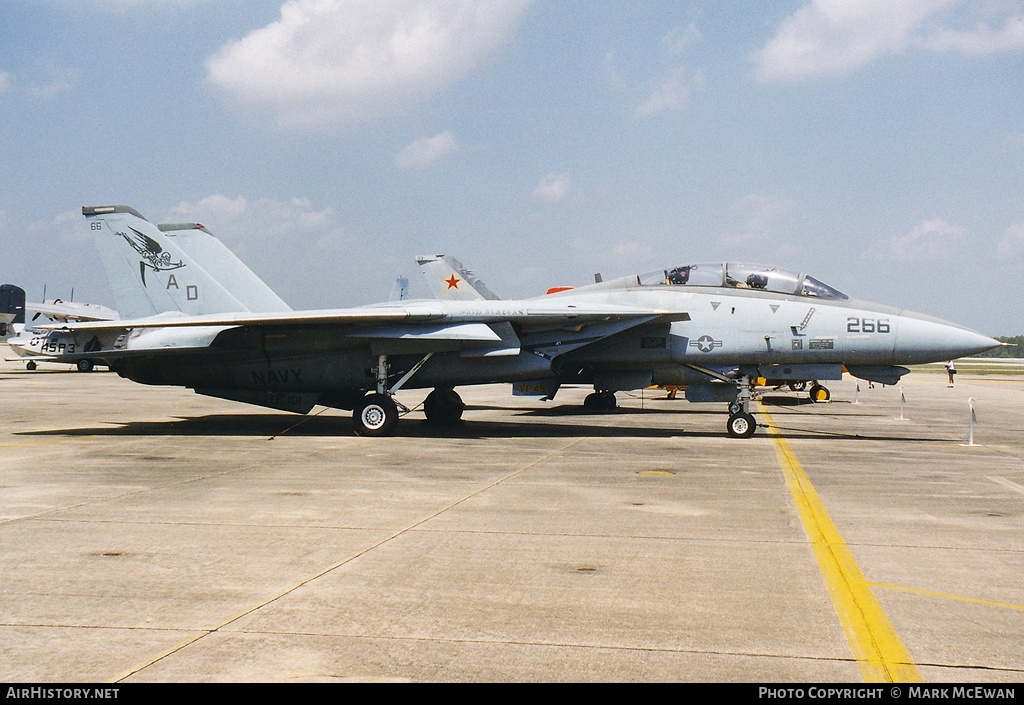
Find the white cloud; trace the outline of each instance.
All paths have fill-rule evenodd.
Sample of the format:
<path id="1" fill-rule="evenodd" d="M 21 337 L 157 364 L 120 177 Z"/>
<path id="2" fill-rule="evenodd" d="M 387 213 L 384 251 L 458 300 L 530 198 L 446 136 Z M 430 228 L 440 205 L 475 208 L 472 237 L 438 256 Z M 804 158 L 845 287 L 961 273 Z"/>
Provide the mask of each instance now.
<path id="1" fill-rule="evenodd" d="M 604 65 L 604 70 L 608 84 L 614 89 L 618 91 L 626 90 L 628 86 L 618 66 L 618 60 L 614 52 L 607 52 L 605 56 Z"/>
<path id="2" fill-rule="evenodd" d="M 925 48 L 935 51 L 949 51 L 965 54 L 990 54 L 999 52 L 1024 50 L 1024 17 L 1019 15 L 1006 19 L 1002 27 L 995 28 L 988 26 L 980 25 L 968 30 L 941 29 L 922 39 L 920 45 Z"/>
<path id="3" fill-rule="evenodd" d="M 682 28 L 674 28 L 663 36 L 658 46 L 662 65 L 659 71 L 645 86 L 632 106 L 632 118 L 636 121 L 642 121 L 668 113 L 679 112 L 686 108 L 693 93 L 703 90 L 705 82 L 704 73 L 689 69 L 683 59 L 701 39 L 701 34 L 694 24 Z M 604 68 L 609 85 L 620 91 L 630 90 L 627 82 L 618 69 L 615 56 L 610 53 L 605 56 Z"/>
<path id="4" fill-rule="evenodd" d="M 45 98 L 51 98 L 73 90 L 80 82 L 80 74 L 77 70 L 71 69 L 64 70 L 56 69 L 50 72 L 51 74 L 44 83 L 36 83 L 30 86 L 29 91 L 34 97 Z"/>
<path id="5" fill-rule="evenodd" d="M 1024 222 L 1013 225 L 1007 229 L 1004 234 L 997 247 L 997 254 L 1002 259 L 1014 259 L 1024 254 Z"/>
<path id="6" fill-rule="evenodd" d="M 81 76 L 79 71 L 74 69 L 62 69 L 50 66 L 38 70 L 39 79 L 30 82 L 22 77 L 20 81 L 11 74 L 0 70 L 0 95 L 13 92 L 17 88 L 19 92 L 24 92 L 32 97 L 45 99 L 55 97 L 75 89 L 81 82 Z"/>
<path id="7" fill-rule="evenodd" d="M 634 263 L 646 261 L 651 255 L 652 249 L 648 244 L 632 240 L 624 240 L 613 244 L 612 249 L 615 263 Z"/>
<path id="8" fill-rule="evenodd" d="M 671 30 L 662 37 L 661 44 L 662 50 L 669 55 L 681 55 L 687 52 L 700 40 L 702 36 L 695 24 L 692 23 L 685 28 L 678 27 Z"/>
<path id="9" fill-rule="evenodd" d="M 283 299 L 296 308 L 313 308 L 338 304 L 337 297 L 351 299 L 352 293 L 341 294 L 351 284 L 352 270 L 346 266 L 358 252 L 373 259 L 367 252 L 370 245 L 349 233 L 338 223 L 337 212 L 330 208 L 318 209 L 306 198 L 250 200 L 242 196 L 233 198 L 217 194 L 193 202 L 184 201 L 172 208 L 163 222 L 200 222 L 244 262 Z"/>
<path id="10" fill-rule="evenodd" d="M 793 199 L 784 195 L 765 196 L 756 194 L 737 199 L 732 205 L 732 211 L 741 224 L 728 234 L 718 240 L 718 244 L 730 250 L 745 249 L 752 247 L 766 247 L 781 248 L 786 242 L 785 233 L 792 214 L 797 205 Z"/>
<path id="11" fill-rule="evenodd" d="M 955 258 L 956 252 L 967 232 L 964 228 L 948 223 L 941 219 L 931 219 L 919 223 L 909 234 L 892 238 L 882 242 L 875 251 L 875 258 L 899 261 L 922 260 L 942 260 Z"/>
<path id="12" fill-rule="evenodd" d="M 766 47 L 757 53 L 758 75 L 762 80 L 803 78 L 809 76 L 849 72 L 859 68 L 885 53 L 902 51 L 910 41 L 911 32 L 925 19 L 955 0 L 813 0 L 787 19 Z"/>
<path id="13" fill-rule="evenodd" d="M 648 95 L 637 107 L 634 111 L 634 118 L 640 120 L 654 117 L 669 112 L 678 112 L 684 110 L 688 104 L 691 94 L 702 89 L 704 85 L 704 78 L 702 73 L 689 74 L 684 67 L 672 67 L 652 85 Z"/>
<path id="14" fill-rule="evenodd" d="M 341 127 L 368 121 L 395 111 L 403 110 L 453 85 L 482 64 L 497 48 L 509 40 L 531 0 L 290 0 L 281 7 L 281 19 L 227 45 L 207 60 L 208 80 L 244 106 L 269 109 L 283 127 Z"/>
<path id="15" fill-rule="evenodd" d="M 327 245 L 330 250 L 339 237 L 340 229 L 333 225 L 333 209 L 315 210 L 308 199 L 296 198 L 283 201 L 268 199 L 249 201 L 245 197 L 229 198 L 218 193 L 194 203 L 184 201 L 170 210 L 168 220 L 174 222 L 200 222 L 230 247 L 252 251 L 259 250 L 271 242 L 292 241 L 305 247 Z"/>
<path id="16" fill-rule="evenodd" d="M 540 182 L 531 195 L 536 200 L 551 204 L 558 204 L 580 200 L 581 196 L 573 184 L 571 175 L 567 172 L 551 173 L 542 178 Z"/>
<path id="17" fill-rule="evenodd" d="M 446 131 L 433 137 L 420 139 L 407 146 L 395 157 L 395 166 L 400 169 L 426 169 L 435 164 L 442 159 L 455 152 L 458 148 L 457 140 L 452 132 Z"/>
<path id="18" fill-rule="evenodd" d="M 767 45 L 753 55 L 757 76 L 761 81 L 788 80 L 848 73 L 864 67 L 884 55 L 901 53 L 912 47 L 931 51 L 976 54 L 1024 50 L 1024 25 L 1017 7 L 1011 4 L 994 5 L 963 0 L 812 0 L 784 21 Z M 992 28 L 992 21 L 1002 23 L 1002 27 Z M 948 23 L 957 23 L 970 28 L 953 27 Z"/>

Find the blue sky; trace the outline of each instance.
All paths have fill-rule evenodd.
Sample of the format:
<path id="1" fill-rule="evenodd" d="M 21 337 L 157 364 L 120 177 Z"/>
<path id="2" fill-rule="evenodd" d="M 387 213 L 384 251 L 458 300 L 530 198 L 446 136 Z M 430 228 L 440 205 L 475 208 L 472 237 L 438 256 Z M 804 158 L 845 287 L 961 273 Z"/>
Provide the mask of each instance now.
<path id="1" fill-rule="evenodd" d="M 2 0 L 0 15 L 0 280 L 24 286 L 31 299 L 58 296 L 111 304 L 81 213 L 81 205 L 130 204 L 155 222 L 202 221 L 295 308 L 346 306 L 386 299 L 396 275 L 409 276 L 415 295 L 428 296 L 414 263 L 415 254 L 454 253 L 505 298 L 540 294 L 548 288 L 705 260 L 758 262 L 810 273 L 853 296 L 944 317 L 993 335 L 1024 334 L 1024 0 L 779 0 L 772 2 L 441 0 Z"/>

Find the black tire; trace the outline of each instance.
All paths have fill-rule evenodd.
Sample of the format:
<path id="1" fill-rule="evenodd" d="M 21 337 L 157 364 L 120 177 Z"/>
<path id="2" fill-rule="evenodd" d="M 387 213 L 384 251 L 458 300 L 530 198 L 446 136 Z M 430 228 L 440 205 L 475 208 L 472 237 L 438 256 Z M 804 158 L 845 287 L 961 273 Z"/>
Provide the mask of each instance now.
<path id="1" fill-rule="evenodd" d="M 615 410 L 617 407 L 617 400 L 613 392 L 595 392 L 587 396 L 584 401 L 584 409 L 591 411 L 603 412 Z"/>
<path id="2" fill-rule="evenodd" d="M 757 427 L 756 421 L 751 414 L 744 412 L 730 415 L 727 425 L 728 434 L 732 437 L 737 438 L 748 438 L 754 435 Z"/>
<path id="3" fill-rule="evenodd" d="M 830 393 L 828 389 L 820 384 L 816 384 L 811 387 L 809 394 L 812 401 L 819 402 L 826 402 L 830 400 Z"/>
<path id="4" fill-rule="evenodd" d="M 92 360 L 86 359 L 81 359 L 75 364 L 79 372 L 91 372 L 94 368 L 94 364 Z"/>
<path id="5" fill-rule="evenodd" d="M 424 402 L 424 413 L 428 422 L 440 425 L 453 425 L 459 423 L 466 405 L 455 390 L 444 388 L 436 388 L 427 397 Z"/>
<path id="6" fill-rule="evenodd" d="M 380 437 L 389 436 L 393 434 L 397 427 L 399 416 L 397 405 L 388 395 L 373 393 L 363 398 L 353 411 L 353 425 L 356 434 L 361 436 Z"/>
<path id="7" fill-rule="evenodd" d="M 602 408 L 606 411 L 613 411 L 617 409 L 617 399 L 614 392 L 608 391 L 604 392 L 600 392 L 600 396 L 602 401 Z"/>

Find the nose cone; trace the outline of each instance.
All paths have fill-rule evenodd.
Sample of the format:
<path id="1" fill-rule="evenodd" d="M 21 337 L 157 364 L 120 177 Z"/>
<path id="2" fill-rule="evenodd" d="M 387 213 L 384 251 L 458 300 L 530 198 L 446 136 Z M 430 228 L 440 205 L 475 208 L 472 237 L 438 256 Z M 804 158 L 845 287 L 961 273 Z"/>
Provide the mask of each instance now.
<path id="1" fill-rule="evenodd" d="M 894 353 L 898 364 L 917 364 L 949 360 L 972 355 L 1000 346 L 1000 342 L 992 338 L 958 325 L 946 321 L 917 314 L 905 313 L 901 316 Z"/>

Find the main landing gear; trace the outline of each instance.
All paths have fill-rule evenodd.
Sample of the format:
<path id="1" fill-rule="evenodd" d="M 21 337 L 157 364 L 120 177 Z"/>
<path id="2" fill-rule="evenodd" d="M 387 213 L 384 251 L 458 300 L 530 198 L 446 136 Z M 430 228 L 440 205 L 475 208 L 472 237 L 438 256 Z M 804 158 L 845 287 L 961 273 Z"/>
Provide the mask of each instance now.
<path id="1" fill-rule="evenodd" d="M 617 407 L 617 401 L 613 391 L 596 391 L 587 396 L 584 400 L 583 406 L 585 410 L 592 411 L 614 411 Z"/>
<path id="2" fill-rule="evenodd" d="M 388 388 L 387 356 L 379 356 L 376 373 L 377 379 L 377 390 L 368 394 L 362 398 L 353 410 L 352 420 L 355 433 L 361 436 L 381 437 L 392 435 L 396 430 L 401 414 L 410 411 L 394 400 L 393 396 L 420 368 L 434 353 L 425 356 L 393 385 Z M 424 412 L 429 423 L 445 426 L 457 424 L 461 419 L 465 406 L 460 396 L 452 388 L 435 388 L 424 401 Z"/>
<path id="3" fill-rule="evenodd" d="M 429 360 L 433 353 L 428 353 L 393 385 L 389 389 L 387 355 L 379 355 L 376 371 L 376 392 L 371 392 L 361 399 L 354 409 L 352 419 L 354 431 L 357 435 L 378 437 L 392 435 L 396 430 L 400 416 L 399 405 L 392 396 Z"/>
<path id="4" fill-rule="evenodd" d="M 365 396 L 353 411 L 353 421 L 355 433 L 361 436 L 379 437 L 392 435 L 397 427 L 399 416 L 398 404 L 388 395 L 381 393 L 372 393 Z"/>
<path id="5" fill-rule="evenodd" d="M 441 426 L 447 426 L 454 425 L 460 422 L 465 405 L 460 396 L 452 388 L 436 388 L 424 399 L 424 413 L 429 423 Z"/>

